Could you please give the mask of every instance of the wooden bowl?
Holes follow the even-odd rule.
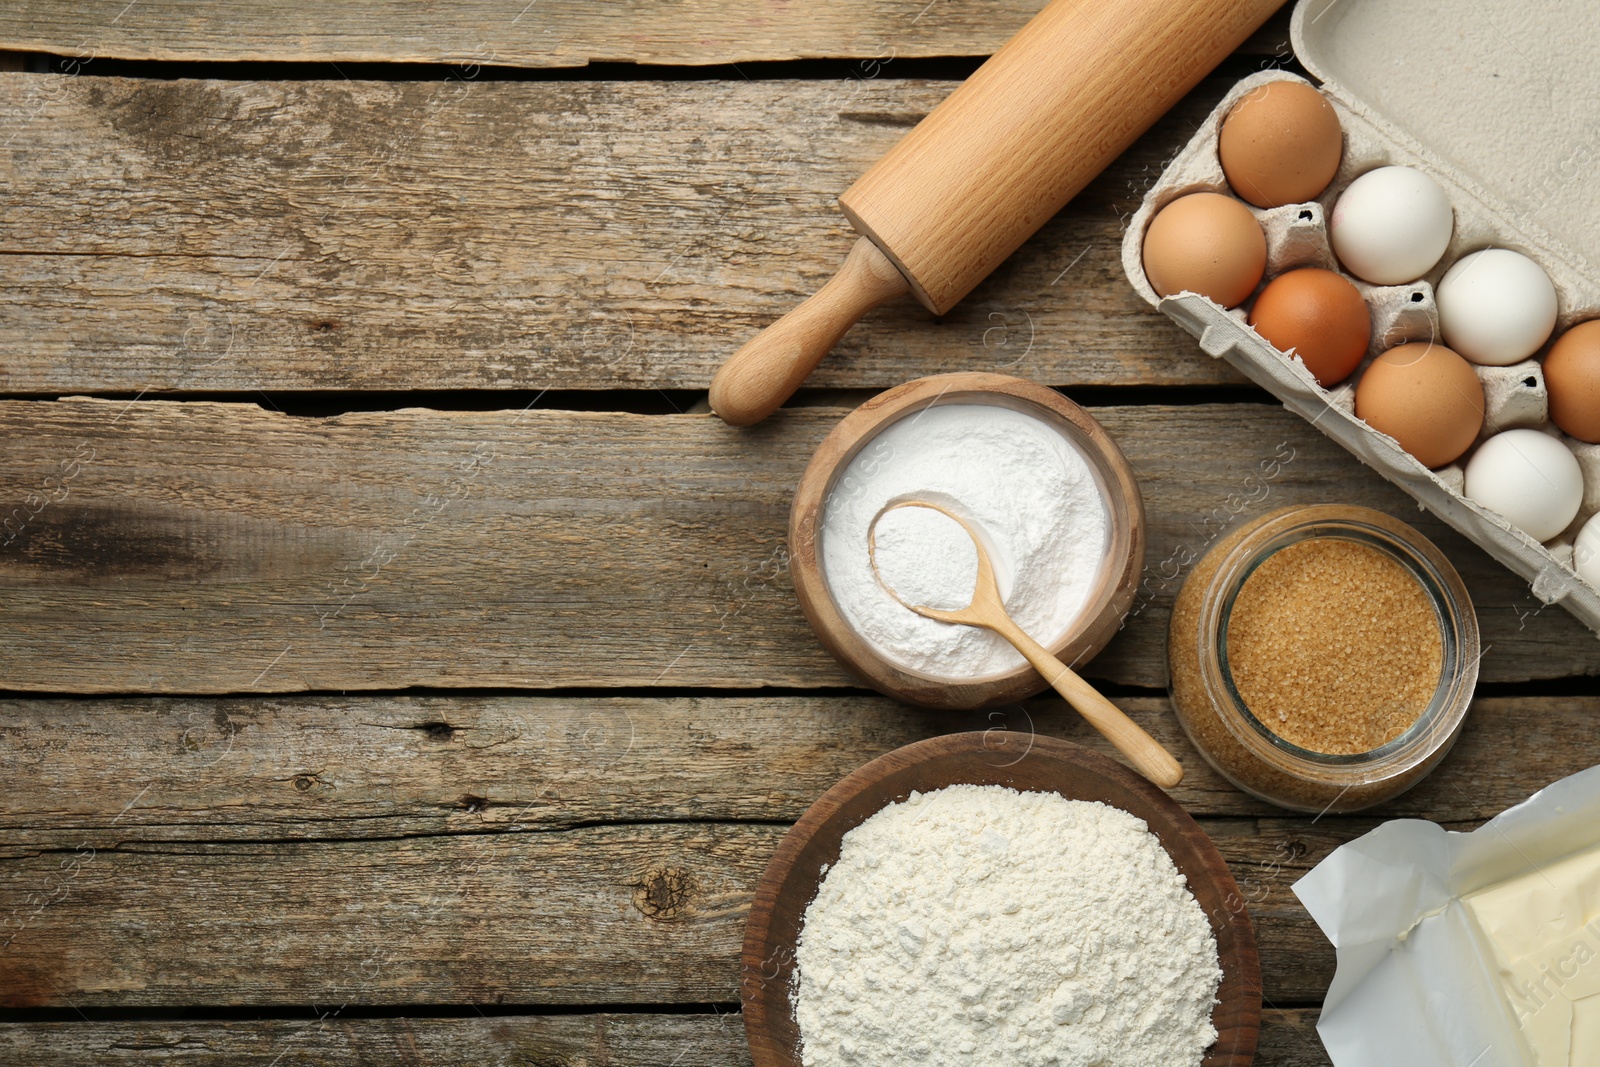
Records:
[[[1084,454],[1107,503],[1109,543],[1098,581],[1075,626],[1047,647],[1066,664],[1078,668],[1098,653],[1118,630],[1134,599],[1144,562],[1145,528],[1142,501],[1130,465],[1101,425],[1083,409],[1054,390],[1011,376],[972,372],[919,378],[876,396],[853,411],[821,443],[802,476],[792,505],[789,528],[790,572],[801,607],[822,643],[841,663],[883,694],[925,707],[964,710],[1014,702],[1042,691],[1047,683],[1026,663],[1010,671],[970,680],[941,678],[912,671],[888,660],[844,619],[829,592],[821,560],[819,539],[826,501],[854,457],[889,425],[938,403],[986,403],[1021,411],[1055,426]]]
[[[838,861],[842,836],[890,803],[906,799],[912,791],[928,791],[959,783],[1006,786],[1025,791],[1051,791],[1073,800],[1100,801],[1139,816],[1158,837],[1211,922],[1223,973],[1212,1021],[1220,1035],[1203,1060],[1204,1067],[1246,1067],[1253,1061],[1260,1021],[1260,968],[1253,928],[1238,887],[1216,847],[1193,819],[1158,787],[1117,762],[1068,741],[1035,735],[1023,757],[1015,756],[1016,734],[989,731],[946,735],[898,748],[854,771],[823,794],[784,837],[758,885],[748,920],[742,955],[741,997],[747,1037],[755,1067],[800,1067],[799,1030],[791,1003],[796,946],[805,911],[816,894],[825,870]]]

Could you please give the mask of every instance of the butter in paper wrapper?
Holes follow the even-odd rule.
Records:
[[[1395,820],[1339,848],[1292,887],[1336,949],[1337,969],[1317,1028],[1335,1067],[1550,1067],[1552,1048],[1571,1049],[1573,1065],[1600,1065],[1600,1051],[1586,1046],[1600,1034],[1600,766],[1549,786],[1470,833],[1452,832],[1423,820]]]

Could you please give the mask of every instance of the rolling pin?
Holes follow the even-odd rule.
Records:
[[[748,426],[768,416],[794,392],[845,332],[869,310],[908,291],[937,316],[947,312],[1233,50],[1278,7],[1283,0],[1053,0],[843,194],[839,205],[859,237],[838,273],[822,289],[750,340],[721,367],[710,386],[710,406],[727,423]]]

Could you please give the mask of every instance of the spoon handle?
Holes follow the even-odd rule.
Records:
[[[1181,782],[1184,772],[1182,766],[1170,753],[1120,709],[1006,617],[1006,626],[997,628],[998,632],[1014,645],[1055,690],[1143,774],[1159,786],[1170,789]]]

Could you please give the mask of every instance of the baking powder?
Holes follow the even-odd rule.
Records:
[[[1170,858],[1143,821],[1113,806],[994,786],[955,785],[886,807],[843,837],[839,860],[827,873],[805,915],[798,945],[794,1002],[806,1067],[1198,1067],[1217,1034],[1210,1021],[1221,973],[1210,923]]]
[[[880,582],[904,604],[944,610],[959,610],[971,604],[978,576],[978,553],[971,534],[961,524],[937,509],[904,505],[883,512],[872,527],[872,561]]]
[[[889,505],[918,498],[945,507],[978,529],[984,538],[1008,613],[1028,635],[1048,646],[1070,629],[1090,598],[1107,554],[1109,521],[1106,504],[1088,462],[1065,435],[1041,419],[996,404],[940,404],[895,423],[868,443],[837,478],[823,509],[820,540],[824,577],[840,614],[887,659],[900,667],[940,677],[977,678],[1013,670],[1026,662],[1003,638],[978,628],[938,622],[916,615],[889,594],[874,575],[867,540],[874,519]],[[931,586],[963,608],[970,601],[971,583],[963,567],[938,553],[930,541]]]

